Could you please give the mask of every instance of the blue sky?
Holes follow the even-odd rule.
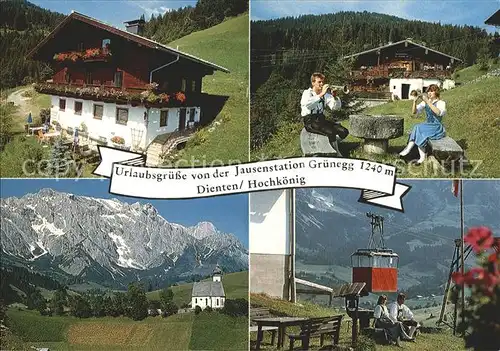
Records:
[[[102,198],[115,198],[130,203],[138,202],[143,204],[150,203],[154,205],[162,216],[168,221],[188,226],[194,225],[202,221],[212,222],[216,228],[222,232],[231,233],[237,236],[245,247],[248,248],[248,219],[249,215],[248,202],[248,194],[242,194],[184,200],[151,200],[122,197],[109,193],[109,180],[90,179],[1,179],[1,197],[4,198],[13,196],[20,197],[28,193],[34,193],[44,188],[51,188],[55,190],[74,194]]]
[[[251,0],[251,20],[263,20],[289,16],[296,16],[308,14],[323,14],[344,11],[364,11],[388,14],[411,20],[419,20],[431,22],[439,22],[443,24],[470,25],[481,27],[491,33],[495,32],[495,26],[484,25],[484,21],[500,8],[500,0],[451,0],[447,1],[431,0],[372,0],[368,1],[346,0],[324,0],[320,1],[310,0]]]
[[[122,22],[138,19],[143,13],[148,21],[152,14],[158,15],[159,13],[163,14],[167,11],[171,10],[175,10],[182,7],[190,6],[195,7],[197,0],[170,0],[166,1],[154,0],[148,1],[120,0],[27,0],[40,7],[67,15],[73,10],[119,28],[125,30],[125,26]]]

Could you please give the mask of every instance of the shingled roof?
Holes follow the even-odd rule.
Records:
[[[37,51],[51,39],[72,20],[77,20],[107,31],[111,33],[132,41],[146,47],[178,55],[183,58],[205,65],[217,70],[229,73],[228,69],[203,59],[183,52],[152,40],[127,31],[122,30],[90,17],[74,11],[65,18],[52,32],[48,35],[32,50],[28,53],[27,58],[31,58]]]
[[[493,14],[485,21],[485,24],[491,25],[500,26],[500,9]]]
[[[218,281],[203,281],[199,282],[194,282],[192,292],[192,297],[225,297],[225,294],[222,282]]]
[[[413,40],[406,39],[400,41],[384,45],[371,49],[350,55],[344,56],[344,58],[350,58],[378,51],[384,49],[401,44],[406,42],[410,44],[414,45],[433,52],[440,55],[448,57],[457,61],[463,62],[464,61],[460,59],[427,47],[412,41]]]

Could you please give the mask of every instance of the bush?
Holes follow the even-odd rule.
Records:
[[[240,298],[241,299],[230,300],[226,300],[224,306],[221,310],[221,313],[227,314],[227,315],[235,317],[240,316],[248,316],[248,310],[249,308],[248,301]]]
[[[453,273],[453,279],[456,283],[454,295],[456,300],[461,289],[470,288],[471,293],[462,316],[465,320],[459,324],[458,330],[465,334],[466,348],[474,348],[474,350],[497,350],[500,343],[500,316],[498,312],[500,308],[500,239],[494,238],[491,229],[484,227],[470,229],[464,241],[472,247],[477,256],[478,266],[471,269],[463,275],[459,272]]]
[[[209,313],[213,311],[212,307],[208,306],[205,308],[205,311]]]
[[[201,313],[202,310],[200,306],[197,305],[195,308],[195,313],[197,316],[200,312]]]

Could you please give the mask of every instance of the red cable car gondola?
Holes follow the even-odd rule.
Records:
[[[399,255],[392,250],[385,248],[383,237],[383,217],[367,213],[367,217],[371,218],[372,232],[369,244],[369,248],[359,249],[351,255],[352,277],[352,283],[363,282],[367,284],[362,292],[367,293],[383,293],[397,292]],[[377,230],[380,235],[380,243],[382,247],[375,245],[374,237]]]

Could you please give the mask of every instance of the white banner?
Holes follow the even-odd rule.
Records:
[[[145,167],[146,157],[141,154],[100,146],[101,162],[93,173],[110,179],[110,193],[118,195],[154,199],[181,199],[196,198],[290,188],[321,187],[334,187],[356,189],[362,190],[359,201],[404,212],[402,199],[411,187],[404,184],[396,183],[396,167],[380,163],[365,160],[322,157],[300,157],[214,167],[166,168]]]

